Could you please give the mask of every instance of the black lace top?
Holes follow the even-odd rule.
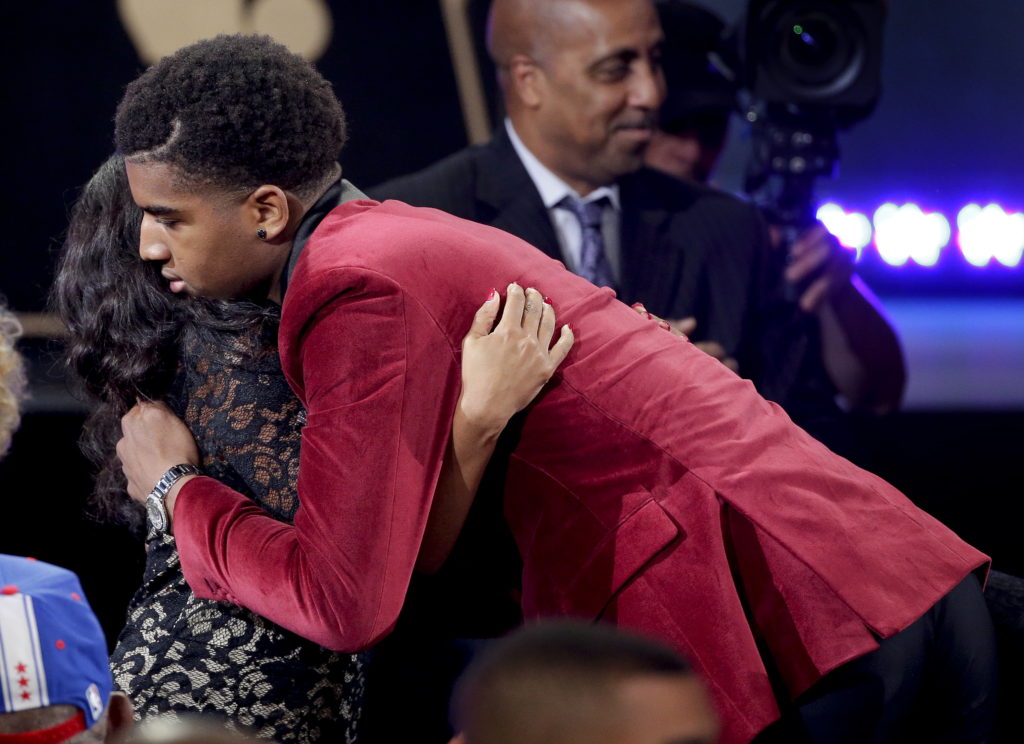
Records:
[[[354,742],[365,679],[363,655],[336,654],[301,638],[238,606],[196,598],[184,580],[174,538],[149,530],[144,580],[129,607],[127,624],[110,659],[115,682],[132,700],[138,718],[185,712],[215,713],[264,737],[283,742]],[[270,327],[260,347],[267,350],[255,358],[245,353],[248,342],[234,337],[191,344],[178,378],[172,403],[197,438],[205,472],[251,498],[278,519],[291,522],[298,506],[295,493],[301,429],[306,415],[283,378]]]

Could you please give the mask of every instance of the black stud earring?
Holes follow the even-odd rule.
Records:
[[[261,240],[266,240],[267,236],[267,232],[265,228],[259,227],[256,232],[257,238]]]

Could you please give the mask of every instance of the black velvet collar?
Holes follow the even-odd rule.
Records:
[[[281,278],[281,291],[282,299],[287,289],[288,283],[297,262],[309,238],[329,212],[341,204],[356,199],[369,199],[366,195],[347,180],[338,178],[320,197],[306,213],[297,228],[287,267]]]

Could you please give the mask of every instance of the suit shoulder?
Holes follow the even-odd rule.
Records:
[[[442,274],[458,266],[465,268],[464,252],[470,257],[488,255],[492,246],[500,246],[503,253],[527,251],[529,247],[516,237],[491,227],[458,217],[438,209],[418,207],[396,200],[390,200],[382,203],[370,200],[354,200],[338,206],[321,221],[304,249],[296,267],[293,283],[298,283],[300,274],[305,282],[315,282],[338,270],[374,273],[415,284],[417,280],[441,267]]]
[[[396,178],[370,188],[366,193],[379,201],[394,199],[416,206],[431,207],[459,216],[468,217],[469,206],[473,203],[479,163],[483,146],[472,146],[457,152],[417,172]]]

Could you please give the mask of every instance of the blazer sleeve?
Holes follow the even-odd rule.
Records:
[[[308,419],[303,431],[298,482],[300,504],[293,527],[276,521],[249,500],[211,478],[197,478],[184,485],[175,506],[174,525],[184,575],[197,596],[239,604],[327,648],[351,652],[370,646],[391,630],[402,605],[420,545],[447,440],[458,389],[458,369],[452,347],[425,310],[387,278],[366,271],[334,270],[335,275],[318,278],[342,288],[297,321],[303,331],[293,349],[300,376],[298,393],[307,405]]]

